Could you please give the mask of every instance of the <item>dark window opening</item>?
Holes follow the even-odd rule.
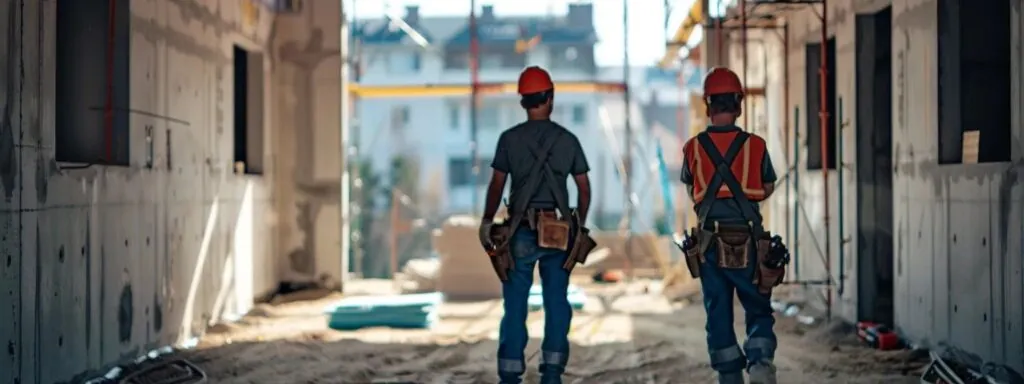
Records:
[[[574,124],[581,125],[586,123],[586,107],[582,105],[574,105],[571,110],[572,114],[572,121]]]
[[[856,75],[856,128],[854,132],[856,164],[855,175],[856,217],[857,255],[854,262],[857,269],[855,279],[844,283],[857,293],[857,319],[892,325],[894,316],[894,252],[893,239],[894,217],[892,161],[893,93],[891,45],[892,41],[891,6],[873,14],[858,14],[855,19]]]
[[[514,50],[514,46],[510,45],[506,48],[498,47],[491,48],[483,47],[480,49],[478,65],[480,69],[520,69],[526,66],[526,55],[519,53]],[[455,47],[446,49],[444,59],[444,65],[445,69],[454,70],[469,69],[469,63],[470,53],[467,48]]]
[[[821,43],[813,43],[806,46],[806,74],[807,136],[807,170],[819,170],[823,168],[822,149],[822,136],[820,120],[821,92],[820,88],[821,80],[819,73],[821,62]],[[826,126],[827,142],[825,147],[827,151],[827,169],[836,169],[836,108],[835,39],[831,38],[826,43],[826,89],[826,107],[829,113]]]
[[[106,2],[71,0],[58,0],[56,26],[56,71],[55,156],[57,161],[93,164],[127,166],[129,162],[129,58],[130,9],[127,1],[116,2],[115,20],[110,20]],[[108,50],[113,47],[112,60],[108,59]],[[110,28],[114,28],[114,37],[110,37]]]
[[[448,178],[450,187],[464,187],[473,185],[473,163],[472,158],[450,158],[448,164]],[[478,186],[487,184],[491,177],[492,169],[490,166],[492,159],[480,159],[478,164],[480,171],[475,184]]]
[[[236,45],[233,49],[234,86],[233,91],[234,113],[234,164],[236,173],[253,174],[262,174],[264,163],[264,131],[263,116],[264,112],[263,75],[263,60],[261,54],[248,51]]]
[[[1005,162],[1011,158],[1011,34],[1010,3],[1002,1],[990,2],[971,2],[960,0],[940,0],[938,4],[938,60],[939,164]]]

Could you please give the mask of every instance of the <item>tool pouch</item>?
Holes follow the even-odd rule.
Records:
[[[597,244],[595,240],[590,235],[589,229],[579,226],[567,259],[562,267],[571,273],[576,264],[584,264],[586,261],[589,254],[596,248]]]
[[[695,279],[700,278],[700,266],[704,261],[704,259],[701,244],[702,233],[697,228],[692,228],[691,233],[697,238],[693,238],[694,244],[690,244],[688,249],[684,249],[686,265],[690,273],[691,277]]]
[[[765,265],[770,251],[771,235],[769,232],[765,232],[757,241],[756,245],[757,261],[757,268],[755,274],[754,282],[757,286],[760,294],[770,294],[775,287],[781,284],[785,276],[786,268],[771,268]]]
[[[495,272],[501,281],[508,281],[508,273],[512,268],[513,261],[510,250],[510,244],[512,231],[508,223],[495,224],[491,227],[490,234],[491,244],[495,244],[493,248],[487,250],[491,264]]]
[[[554,212],[538,212],[536,218],[538,237],[538,246],[542,248],[555,249],[565,251],[569,249],[570,231],[570,224],[567,218],[559,219]]]
[[[744,269],[748,267],[751,259],[749,252],[753,247],[751,240],[750,229],[746,226],[727,226],[723,225],[718,227],[714,236],[717,249],[717,263],[720,268],[727,269]]]

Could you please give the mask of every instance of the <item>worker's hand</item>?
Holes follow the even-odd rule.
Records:
[[[478,230],[479,241],[484,249],[489,251],[489,250],[493,249],[493,245],[491,242],[491,229],[493,225],[493,220],[481,220],[480,226]]]

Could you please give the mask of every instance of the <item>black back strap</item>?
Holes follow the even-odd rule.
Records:
[[[539,189],[542,178],[537,176],[548,164],[548,159],[551,154],[551,150],[560,137],[562,132],[556,130],[554,134],[546,139],[540,149],[532,145],[528,145],[530,149],[534,152],[536,159],[530,173],[524,176],[526,180],[521,189],[516,187],[514,199],[512,202],[509,222],[511,230],[513,234],[517,230],[523,219],[530,201]]]
[[[546,179],[548,187],[556,202],[556,206],[563,218],[570,218],[570,206],[556,187],[558,181],[549,163],[545,161],[543,165],[544,171],[544,178]],[[544,153],[534,146],[529,146],[529,147],[536,159],[541,159]],[[565,183],[564,179],[561,183]]]
[[[732,164],[750,135],[742,131],[737,134],[724,156],[720,153],[707,132],[698,133],[697,139],[702,148],[715,166],[716,171],[707,186],[698,214],[699,220],[704,223],[711,208],[718,199],[717,194],[723,184],[731,191],[733,200],[737,202],[744,220],[751,224],[751,228],[756,236],[760,235],[762,223],[762,217],[753,207],[731,169]]]

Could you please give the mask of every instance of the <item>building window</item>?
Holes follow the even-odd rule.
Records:
[[[388,54],[387,58],[387,62],[389,73],[393,73],[406,74],[419,72],[421,68],[421,55],[419,52],[405,51],[395,51]]]
[[[568,69],[590,71],[595,69],[593,57],[593,52],[591,47],[566,46],[551,46],[548,50],[550,65],[551,69]]]
[[[410,110],[408,106],[404,105],[397,106],[393,106],[391,110],[390,119],[390,126],[392,131],[402,131],[407,127],[410,121]]]
[[[471,158],[467,157],[454,157],[449,159],[448,166],[448,171],[449,187],[455,188],[459,187],[473,186],[473,162]],[[475,185],[479,186],[487,184],[491,176],[492,170],[490,167],[492,160],[484,158],[478,162],[479,167],[479,173]]]
[[[117,2],[114,23],[115,33],[113,41],[108,37],[109,14],[106,5],[97,7],[95,2],[76,0],[57,0],[56,15],[56,69],[55,100],[58,107],[55,118],[55,156],[57,161],[93,164],[128,166],[129,162],[129,81],[130,33],[129,26],[131,14],[128,1]],[[0,69],[12,73],[13,58],[5,58],[7,65],[0,65]],[[109,44],[114,44],[113,63],[108,63],[106,54]],[[109,67],[112,77],[108,83],[107,72],[100,69]],[[13,113],[10,109],[0,108],[0,113]],[[107,102],[108,89],[111,93],[109,106]]]
[[[461,123],[461,105],[457,102],[448,102],[448,117],[450,128],[453,130],[459,130]]]
[[[1011,67],[1011,20],[1004,15],[1011,14],[1010,2],[969,2],[954,0],[939,0],[938,5],[938,90],[939,164],[1006,162],[1011,159],[1011,86],[1012,82]],[[898,97],[898,116],[905,121],[915,117],[905,115],[906,91],[902,90]],[[898,83],[906,83],[900,79],[908,75],[900,73]]]
[[[457,70],[468,69],[468,50],[460,48],[449,48],[445,50],[444,61],[444,68],[450,70]]]
[[[574,105],[572,108],[572,121],[574,124],[581,125],[586,123],[586,107],[583,105]]]
[[[478,128],[486,130],[495,130],[500,128],[502,119],[501,118],[502,109],[498,103],[492,102],[482,102],[478,110]]]
[[[507,49],[496,50],[494,49],[488,50],[484,49],[479,54],[479,69],[521,69],[526,66],[526,55],[522,54],[516,52],[512,46]],[[463,70],[469,68],[469,53],[468,49],[462,48],[449,48],[445,50],[444,66],[446,70]]]
[[[234,161],[236,173],[255,174],[262,174],[263,170],[264,140],[264,133],[263,118],[264,113],[263,74],[263,58],[261,54],[248,51],[236,45],[233,49],[233,56],[234,149]]]
[[[807,170],[836,169],[836,112],[835,47],[835,38],[831,38],[826,43],[827,69],[826,83],[827,91],[826,97],[828,110],[830,114],[826,123],[827,142],[825,147],[827,151],[827,162],[823,161],[821,126],[819,117],[820,99],[820,86],[821,82],[819,71],[822,45],[818,43],[806,44],[806,92],[807,144]]]

